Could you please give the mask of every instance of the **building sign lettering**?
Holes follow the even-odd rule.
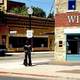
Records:
[[[70,12],[66,13],[56,14],[55,19],[55,26],[58,27],[63,27],[61,26],[67,27],[76,26],[80,26],[80,13],[74,12]]]
[[[80,16],[68,16],[67,19],[68,17],[68,22],[71,23],[79,23],[80,21]]]

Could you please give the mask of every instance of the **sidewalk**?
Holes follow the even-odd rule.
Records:
[[[80,80],[80,63],[66,63],[66,64],[52,63],[55,62],[51,59],[45,59],[41,58],[43,59],[34,59],[33,62],[33,66],[25,66],[21,63],[24,63],[22,61],[18,62],[8,63],[9,62],[0,64],[0,75],[13,76],[27,77],[31,78],[29,77],[35,78],[39,78],[43,79],[44,77],[44,80]]]

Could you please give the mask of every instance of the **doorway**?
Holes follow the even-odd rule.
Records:
[[[80,61],[80,34],[68,34],[67,37],[66,49],[68,50],[66,50],[67,56],[66,57],[67,61]]]

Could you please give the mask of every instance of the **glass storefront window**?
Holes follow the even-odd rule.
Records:
[[[42,37],[34,37],[33,40],[33,45],[34,49],[36,47],[43,47],[41,48],[45,47],[48,47],[48,38]]]
[[[27,39],[26,37],[10,37],[9,39],[9,43],[12,48],[19,48],[24,47],[24,45]]]
[[[24,47],[25,43],[27,39],[27,37],[12,37],[12,35],[9,39],[10,48],[19,48]],[[39,48],[37,47],[43,48],[44,47],[48,47],[48,38],[42,37],[35,37],[33,38],[32,39],[32,47],[35,48]]]

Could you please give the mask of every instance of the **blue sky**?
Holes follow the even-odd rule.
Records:
[[[39,7],[43,9],[46,13],[48,15],[50,12],[50,10],[52,13],[53,9],[51,10],[51,6],[52,6],[54,0],[12,0],[14,1],[23,2],[27,4],[25,5],[29,7],[32,6]]]

